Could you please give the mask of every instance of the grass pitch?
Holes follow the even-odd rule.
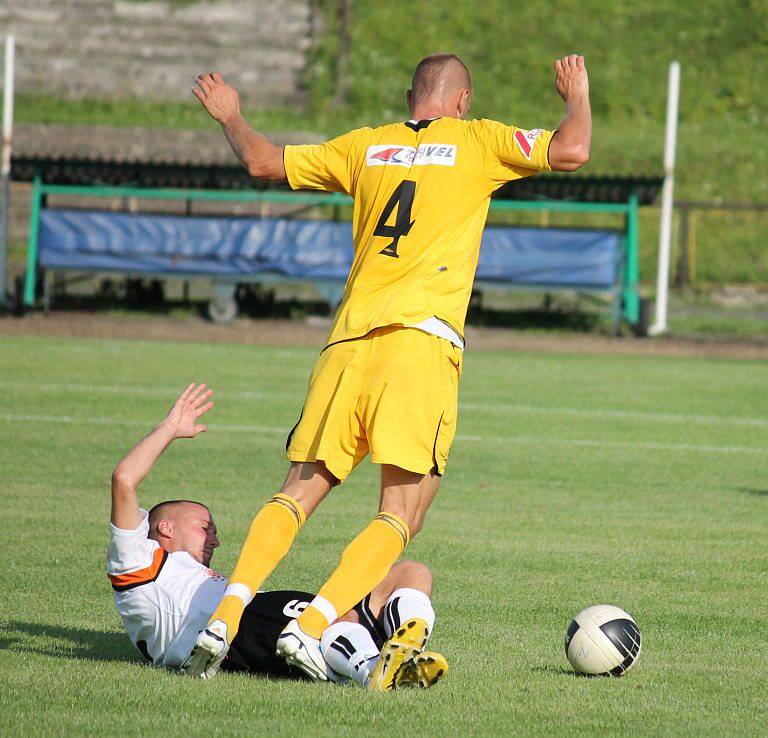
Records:
[[[191,381],[207,381],[218,392],[207,435],[172,446],[140,491],[145,504],[176,496],[204,499],[213,509],[224,541],[213,562],[220,571],[230,571],[253,514],[283,481],[283,437],[298,415],[316,349],[55,339],[0,338],[0,510],[4,534],[0,542],[0,646],[3,655],[3,735],[266,735],[469,735],[764,734],[766,715],[766,507],[768,503],[768,405],[766,364],[746,361],[467,352],[459,430],[446,477],[425,528],[407,552],[435,570],[437,626],[432,645],[447,655],[452,671],[433,691],[372,695],[356,689],[223,675],[210,683],[199,683],[144,666],[123,632],[104,571],[111,470],[124,451],[161,416],[178,391]],[[343,547],[374,513],[378,496],[375,469],[366,462],[317,512],[268,586],[315,589],[325,579]],[[621,680],[574,677],[564,657],[563,638],[570,618],[584,605],[613,603],[634,614],[644,635],[643,652],[636,668]]]

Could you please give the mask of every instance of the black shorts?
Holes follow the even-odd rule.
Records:
[[[275,654],[277,638],[288,623],[300,615],[315,596],[307,592],[287,590],[278,590],[270,592],[259,593],[245,609],[240,624],[239,630],[222,665],[222,670],[233,672],[243,672],[293,678],[306,678],[305,674],[298,669],[288,666],[283,659]],[[382,625],[373,615],[369,606],[369,595],[354,608],[362,625],[369,631],[378,648],[382,646],[386,636]]]

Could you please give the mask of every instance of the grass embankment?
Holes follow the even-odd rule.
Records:
[[[685,199],[768,202],[768,149],[764,144],[768,103],[761,86],[768,73],[768,9],[756,0],[675,3],[668,0],[607,3],[597,0],[511,6],[502,0],[480,3],[460,0],[449,5],[359,0],[352,7],[348,97],[340,108],[332,105],[337,69],[338,34],[333,0],[319,0],[328,18],[325,34],[308,60],[306,79],[310,102],[304,110],[248,110],[251,123],[265,130],[315,130],[331,135],[351,127],[403,118],[405,93],[414,64],[422,55],[445,48],[459,52],[473,71],[475,90],[473,114],[514,122],[525,127],[555,127],[563,111],[553,87],[552,59],[571,50],[585,55],[590,72],[594,127],[592,159],[583,173],[614,174],[660,173],[662,160],[668,62],[676,58],[683,63],[676,196]],[[768,214],[713,215],[700,216],[695,226],[697,280],[701,282],[768,282]],[[92,124],[204,127],[213,125],[195,101],[167,104],[138,101],[69,101],[21,96],[17,106],[18,120]],[[650,210],[642,219],[642,276],[649,283],[654,277],[659,213]],[[552,224],[569,222],[553,218]]]

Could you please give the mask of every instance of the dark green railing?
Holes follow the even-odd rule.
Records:
[[[94,186],[83,186],[43,184],[40,177],[36,175],[33,185],[24,303],[28,306],[34,305],[37,276],[37,255],[40,212],[45,206],[48,195],[59,195],[92,197],[221,202],[260,202],[314,206],[352,206],[351,197],[337,193],[319,193],[255,190],[204,190]],[[514,200],[492,200],[490,208],[497,211],[538,211],[588,213],[611,213],[625,216],[622,243],[625,256],[622,290],[623,317],[632,325],[639,322],[638,214],[639,204],[637,195],[632,193],[627,203],[596,203],[550,200],[522,201]]]

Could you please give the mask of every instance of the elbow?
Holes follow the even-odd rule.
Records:
[[[565,152],[557,161],[552,163],[552,169],[556,171],[573,172],[579,169],[589,161],[589,146],[574,147]]]
[[[269,162],[249,162],[247,166],[247,170],[250,176],[254,178],[270,181],[283,181],[285,178],[284,172],[278,170]]]
[[[247,163],[247,170],[249,175],[254,178],[261,178],[265,177],[263,167],[259,161],[251,159]]]
[[[245,162],[247,171],[251,177],[273,181],[281,181],[285,180],[285,171],[283,159],[283,148],[272,147],[272,149],[262,152],[257,155],[253,152]]]
[[[133,481],[130,474],[119,464],[112,473],[111,482],[113,491],[118,492],[130,492],[134,487]]]
[[[118,466],[113,470],[111,478],[111,482],[113,487],[120,486],[124,484],[124,472],[120,466]]]
[[[578,149],[574,154],[572,158],[573,171],[580,168],[589,162],[590,155],[589,146],[583,146]]]

